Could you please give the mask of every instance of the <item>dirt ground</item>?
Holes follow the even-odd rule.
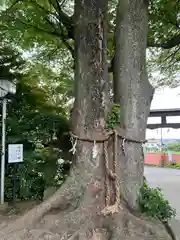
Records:
[[[13,204],[8,204],[8,206],[1,209],[0,212],[0,229],[4,228],[6,226],[11,222],[15,220],[20,216],[24,214],[24,213],[32,208],[36,205],[40,203],[39,202],[31,201],[20,201]]]

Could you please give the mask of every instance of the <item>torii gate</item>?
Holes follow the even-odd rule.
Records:
[[[147,124],[147,128],[149,129],[164,128],[176,128],[174,129],[180,128],[180,121],[175,123],[167,123],[167,117],[173,117],[180,116],[180,109],[160,109],[158,110],[151,110],[150,113],[149,118],[154,117],[152,118],[156,117],[160,117],[161,119],[161,123],[153,123]]]
[[[180,109],[160,109],[158,110],[151,110],[149,116],[149,118],[156,118],[156,117],[161,119],[160,123],[148,123],[147,125],[147,129],[168,128],[172,128],[176,129],[180,128],[180,121],[178,122],[179,121],[172,123],[168,123],[167,121],[167,117],[173,117],[180,116]],[[161,131],[161,152],[162,150],[162,129]],[[162,157],[161,163],[163,166],[164,162],[163,155]]]

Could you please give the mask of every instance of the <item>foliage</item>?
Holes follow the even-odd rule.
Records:
[[[110,130],[114,129],[114,128],[116,124],[120,124],[120,105],[118,104],[113,104],[110,112],[108,115],[107,122],[107,126],[108,130]]]
[[[180,152],[180,143],[170,143],[169,145],[168,143],[167,150],[169,151],[176,152]]]
[[[7,130],[8,142],[14,143],[20,140],[24,141],[25,139],[31,141],[40,142],[44,141],[46,144],[55,137],[57,138],[57,133],[67,131],[69,130],[69,126],[67,118],[67,108],[66,103],[72,91],[72,85],[67,76],[64,74],[55,73],[50,67],[37,62],[32,63],[22,58],[21,54],[9,44],[3,42],[0,51],[1,55],[0,60],[1,77],[6,79],[16,81],[16,94],[12,96],[8,105]]]
[[[2,37],[8,39],[25,50],[31,51],[30,55],[35,57],[42,61],[46,61],[59,67],[63,67],[64,72],[72,72],[73,61],[72,58],[74,55],[74,42],[73,29],[74,25],[73,20],[74,2],[73,0],[63,1],[60,0],[56,1],[48,0],[44,1],[40,0],[30,0],[20,1],[6,0],[4,6],[5,11],[1,11],[0,22]],[[155,86],[164,85],[169,85],[176,86],[178,82],[178,72],[180,71],[179,56],[180,35],[179,2],[176,0],[158,0],[150,2],[149,11],[148,55],[148,65],[150,74],[149,74]],[[116,6],[119,0],[109,0],[108,19],[109,30],[108,33],[108,48],[109,58],[112,59],[114,52],[114,38],[116,11]],[[159,73],[153,76],[152,72]]]
[[[64,127],[67,131],[67,121],[65,116],[63,116],[65,110],[61,107],[57,107],[49,104],[48,97],[48,93],[42,89],[37,87],[33,87],[23,83],[19,83],[17,86],[17,92],[8,106],[7,130],[8,140],[9,142],[14,143],[20,140],[28,139],[29,141],[38,142],[40,141],[47,144],[48,142],[53,140],[59,130],[59,128]]]
[[[69,169],[70,164],[68,159],[62,150],[64,150],[62,145],[59,145],[59,140],[64,132],[69,132],[69,123],[66,112],[67,112],[66,102],[71,94],[72,84],[69,84],[69,79],[65,73],[58,75],[46,65],[37,62],[32,63],[22,58],[20,53],[9,44],[3,43],[0,49],[1,56],[0,61],[1,77],[16,82],[16,86],[17,90],[15,95],[10,97],[10,101],[8,105],[6,141],[6,146],[10,143],[19,143],[23,144],[24,150],[24,164],[18,164],[17,179],[17,185],[16,196],[20,199],[41,199],[45,188],[51,185],[59,186],[62,182]],[[6,200],[12,200],[12,182],[14,167],[12,164],[7,164],[7,159],[6,157],[7,174],[5,183],[6,193]],[[61,165],[57,165],[57,160],[62,158],[63,155],[64,160]]]
[[[180,70],[180,57],[179,53],[180,47],[180,25],[179,12],[180,6],[179,1],[173,0],[174,1],[164,0],[157,0],[150,4],[149,13],[149,24],[148,45],[150,46],[149,51],[149,69],[150,73],[154,72],[158,73],[154,75],[153,80],[155,86],[161,86],[166,85],[174,87],[179,83],[178,78],[178,74]]]
[[[7,79],[10,81],[14,81],[16,78],[18,74],[22,69],[24,65],[24,61],[21,56],[19,52],[9,44],[5,41],[6,42],[1,42],[0,51],[0,79]]]
[[[162,222],[166,222],[170,219],[174,217],[175,217],[176,213],[174,209],[170,206],[168,201],[164,199],[164,196],[160,188],[153,188],[149,187],[146,183],[144,183],[140,190],[139,203],[141,212],[146,214],[149,218],[150,217],[160,220]]]
[[[73,41],[67,41],[65,38],[67,34],[67,30],[59,20],[59,9],[57,5],[58,1],[43,0],[35,0],[15,1],[6,1],[6,11],[1,12],[0,26],[3,33],[2,38],[6,38],[10,41],[21,47],[23,50],[28,51],[28,55],[41,61],[48,63],[52,65],[56,64],[56,68],[62,68],[66,71],[72,72],[71,70],[73,63],[71,56],[72,48]],[[59,3],[63,9],[67,12],[71,11],[73,8],[70,3],[70,6],[67,0],[63,4]],[[70,52],[66,51],[70,48]]]
[[[16,195],[16,199],[27,200],[42,200],[44,191],[44,189],[50,186],[54,186],[57,187],[61,185],[65,177],[69,170],[69,161],[65,161],[61,159],[61,150],[50,147],[45,148],[41,147],[36,149],[33,151],[26,151],[24,158],[24,163],[18,164],[17,174]],[[11,181],[13,177],[14,164],[8,165],[7,174],[5,180],[5,197],[7,201],[12,200],[12,183]]]
[[[180,169],[180,163],[174,163],[166,165],[165,166],[165,167],[175,169]]]

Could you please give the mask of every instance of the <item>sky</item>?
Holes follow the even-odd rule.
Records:
[[[156,90],[151,106],[151,110],[154,109],[167,109],[180,108],[180,87],[174,88],[170,88],[166,87],[168,88],[164,88],[157,90]],[[180,139],[180,129],[168,129],[166,128],[162,130],[162,138],[166,139],[170,138],[176,139]],[[161,129],[152,130],[148,129],[147,129],[146,133],[146,137],[147,139],[152,138],[161,138]],[[176,120],[177,122],[177,119],[180,123],[180,117],[172,117],[170,121],[172,122]],[[149,119],[148,123],[149,122],[153,123],[155,122],[154,120],[156,119]],[[157,123],[157,118],[156,121]]]

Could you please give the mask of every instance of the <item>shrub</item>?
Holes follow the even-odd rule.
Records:
[[[144,183],[140,190],[139,203],[141,212],[146,214],[148,216],[159,220],[162,222],[166,222],[170,219],[174,217],[176,215],[176,211],[170,205],[168,201],[164,199],[164,196],[161,189],[159,188],[153,188],[149,187],[146,183]]]
[[[24,162],[19,164],[17,169],[16,188],[16,198],[22,200],[42,200],[44,191],[45,188],[53,186],[58,188],[62,184],[69,170],[70,165],[69,161],[61,160],[61,151],[58,149],[50,147],[42,148],[44,147],[40,147],[32,151],[28,151],[24,152]],[[12,201],[12,180],[14,169],[14,164],[8,164],[8,171],[6,172],[5,183],[5,201]]]
[[[173,164],[169,164],[164,167],[176,169],[180,169],[180,163],[171,163]]]
[[[114,104],[113,103],[112,108],[109,114],[108,115],[107,122],[107,126],[108,130],[110,130],[114,129],[114,128],[116,124],[120,124],[120,105],[118,104]]]

